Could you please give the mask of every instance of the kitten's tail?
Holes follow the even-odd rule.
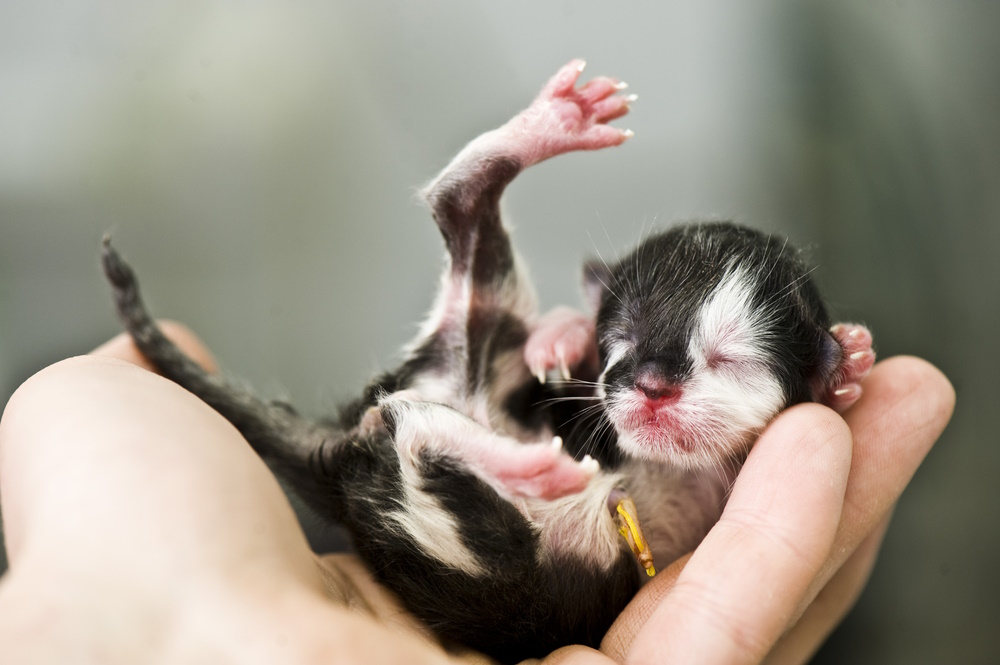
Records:
[[[209,373],[183,353],[158,327],[143,304],[134,272],[111,245],[110,235],[103,237],[102,264],[104,272],[111,285],[119,318],[141,352],[164,376],[196,395],[232,423],[263,458],[299,476],[311,463],[310,456],[320,449],[326,439],[337,438],[338,433],[300,416],[288,405],[262,400],[248,391],[227,382],[219,376]]]

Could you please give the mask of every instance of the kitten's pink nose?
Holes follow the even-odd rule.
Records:
[[[670,402],[676,401],[681,395],[681,389],[679,385],[667,381],[653,372],[642,372],[635,378],[635,388],[642,393],[647,400],[657,406]]]

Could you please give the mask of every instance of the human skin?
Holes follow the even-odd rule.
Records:
[[[277,482],[232,426],[190,394],[152,373],[127,337],[119,336],[88,355],[56,363],[28,380],[11,399],[0,422],[0,497],[11,570],[0,581],[0,663],[96,663],[434,663],[478,661],[479,656],[446,654],[351,555],[313,555]],[[852,606],[868,578],[895,502],[949,419],[954,405],[954,391],[940,372],[917,358],[895,358],[879,363],[864,384],[864,397],[842,417],[817,404],[799,405],[782,414],[761,435],[738,478],[722,518],[695,552],[667,567],[630,604],[606,636],[600,651],[577,646],[561,649],[542,661],[547,665],[586,663],[796,663],[806,661]],[[214,370],[211,354],[185,327],[166,322],[165,330],[193,359]]]

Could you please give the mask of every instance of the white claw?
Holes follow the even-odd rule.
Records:
[[[580,463],[581,467],[585,470],[591,473],[597,473],[600,469],[600,465],[598,461],[587,454],[583,458]]]
[[[623,81],[620,81],[614,85],[614,88],[619,91],[627,89],[629,87],[627,83]]]
[[[859,360],[865,357],[866,353],[865,351],[859,351],[850,355],[850,359],[853,360]]]
[[[546,382],[546,373],[544,369],[539,369],[534,374],[540,384],[544,385]]]
[[[625,97],[625,101],[630,104],[638,100],[638,95],[633,93],[634,94],[630,94]]]
[[[563,439],[559,436],[554,436],[551,444],[553,448],[557,450],[561,450],[563,445]]]
[[[850,392],[850,389],[846,388],[840,388],[842,389],[835,390],[834,393],[835,396],[842,396]]]
[[[581,61],[577,68],[579,72],[583,72],[587,64],[585,60],[581,60]]]
[[[564,358],[561,355],[559,359],[560,367],[560,371],[562,379],[566,381],[570,380],[571,376],[569,368]]]
[[[623,136],[627,139],[631,138],[635,135],[634,134],[633,130],[629,129],[626,129],[622,131]]]

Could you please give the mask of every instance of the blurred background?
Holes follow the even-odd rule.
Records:
[[[119,331],[97,264],[99,241],[106,230],[137,268],[155,314],[187,322],[214,350],[225,368],[271,396],[285,396],[307,412],[322,413],[357,390],[372,372],[391,365],[431,301],[443,250],[435,228],[414,194],[464,143],[525,107],[548,76],[573,56],[589,60],[587,75],[609,74],[627,81],[640,98],[620,124],[637,135],[620,149],[561,157],[530,170],[510,188],[505,205],[519,247],[534,273],[543,306],[579,303],[579,265],[587,255],[614,255],[656,226],[695,216],[726,216],[788,236],[810,250],[837,319],[864,321],[874,330],[879,355],[918,354],[937,364],[954,381],[960,398],[954,420],[902,498],[871,583],[859,604],[816,659],[823,663],[992,663],[1000,659],[1000,478],[998,354],[1000,259],[1000,2],[917,0],[794,2],[526,2],[414,1],[159,2],[7,0],[0,5],[0,405],[31,373],[60,358],[85,352]],[[331,547],[336,537],[302,516],[316,547]]]

